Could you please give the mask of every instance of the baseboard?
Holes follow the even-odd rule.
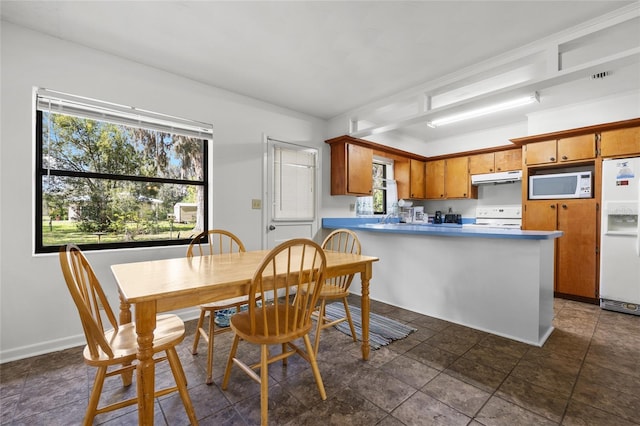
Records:
[[[573,295],[555,292],[554,293],[554,297],[571,300],[586,303],[597,305],[599,305],[599,299],[597,298],[593,298]]]
[[[77,334],[79,335],[69,336],[58,339],[41,342],[37,344],[23,346],[6,350],[0,350],[0,364],[63,350],[79,346],[84,346],[86,342],[84,334]],[[178,315],[184,322],[198,318],[200,312],[199,308],[195,307],[172,312]]]
[[[0,351],[0,364],[45,354],[55,352],[74,347],[85,345],[86,342],[84,334],[78,334],[80,335],[71,336],[59,339],[51,340],[32,345],[28,345],[7,350]]]

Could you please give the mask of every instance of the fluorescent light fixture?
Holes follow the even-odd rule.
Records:
[[[430,128],[435,128],[439,126],[456,122],[486,115],[497,112],[515,108],[536,102],[539,102],[539,95],[537,91],[534,94],[527,96],[514,99],[485,107],[464,112],[436,119],[429,122],[427,124]]]

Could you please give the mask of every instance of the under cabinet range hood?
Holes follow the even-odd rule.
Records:
[[[471,175],[471,179],[472,185],[490,184],[494,184],[513,183],[522,180],[522,170],[517,170],[515,171],[500,172],[492,173]]]

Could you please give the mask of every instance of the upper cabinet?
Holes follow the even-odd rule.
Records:
[[[640,127],[636,127],[607,131],[603,131],[600,136],[601,152],[601,157],[612,157],[621,156],[640,155]]]
[[[400,161],[396,160],[394,164],[394,173],[397,184],[398,198],[401,199],[425,199],[425,162],[417,159],[409,159],[405,161]]]
[[[526,166],[539,165],[556,164],[581,160],[596,159],[596,134],[587,134],[578,136],[526,144],[524,148]]]
[[[472,198],[477,198],[477,188],[471,186],[470,182],[469,167],[469,156],[462,156],[430,161],[426,161],[426,199],[433,199]]]
[[[373,186],[373,176],[372,172],[373,162],[373,149],[344,141],[340,141],[331,144],[331,195],[349,195],[364,196],[372,194]]]
[[[394,161],[394,172],[397,185],[399,198],[424,198],[425,185],[424,164],[426,157],[379,144],[345,135],[325,141],[331,148],[331,195],[343,195],[366,196],[373,194],[373,156],[387,158]]]
[[[522,167],[522,149],[519,148],[500,151],[473,155],[469,156],[469,171],[471,175],[507,171],[520,170]]]
[[[433,161],[427,161],[425,167],[426,171],[425,175],[426,181],[426,199],[445,199],[445,160],[435,160]]]
[[[469,171],[469,159],[468,155],[463,157],[456,157],[445,159],[445,190],[446,198],[477,198],[477,187],[471,187]]]

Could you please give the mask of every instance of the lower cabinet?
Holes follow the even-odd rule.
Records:
[[[556,240],[555,279],[555,292],[560,295],[571,296],[581,299],[589,299],[593,301],[598,298],[598,232],[597,228],[598,218],[598,204],[596,200],[563,200],[527,201],[524,208],[523,229],[534,230],[560,230],[564,235]]]

